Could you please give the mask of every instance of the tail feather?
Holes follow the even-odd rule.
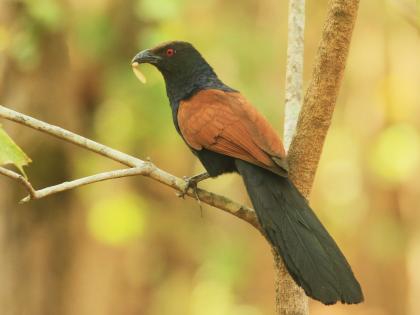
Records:
[[[282,257],[287,269],[297,284],[302,287],[307,295],[326,304],[333,304],[339,301],[350,304],[363,302],[363,295],[360,286],[353,273],[349,264],[337,245],[309,206],[304,198],[288,178],[281,177],[264,169],[241,160],[236,160],[237,169],[242,176],[249,195],[254,206],[260,223],[267,237],[278,252]]]

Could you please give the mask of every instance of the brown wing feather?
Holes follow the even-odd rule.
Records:
[[[196,150],[206,149],[244,160],[271,170],[284,176],[287,172],[287,165],[285,161],[285,152],[281,141],[277,134],[265,118],[244,98],[238,93],[225,92],[218,90],[202,90],[189,100],[181,102],[178,112],[178,123],[182,134],[187,143]]]

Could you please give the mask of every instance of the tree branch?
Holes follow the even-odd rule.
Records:
[[[12,179],[17,181],[24,186],[27,191],[28,191],[30,199],[31,198],[35,198],[36,194],[36,192],[29,181],[23,176],[13,171],[7,169],[3,167],[0,167],[0,174],[1,174]]]
[[[130,176],[143,175],[150,173],[152,167],[152,163],[146,162],[143,166],[139,167],[132,168],[119,170],[115,170],[107,172],[100,173],[90,176],[52,186],[40,190],[32,191],[34,193],[22,199],[19,203],[25,203],[35,199],[40,199],[56,193],[62,192],[80,187],[86,185],[102,181]]]
[[[288,151],[295,132],[302,132],[296,128],[298,117],[301,110],[303,89],[303,73],[304,51],[305,2],[305,0],[289,0],[288,24],[287,62],[286,69],[285,106],[284,129],[284,144],[287,151]],[[294,314],[304,315],[309,314],[308,299],[303,289],[298,286],[291,277],[286,268],[282,259],[277,252],[273,249],[274,262],[276,273],[275,288],[276,286],[276,310],[279,315]]]
[[[330,0],[328,12],[317,54],[311,81],[309,85],[298,121],[295,135],[292,141],[288,155],[288,160],[290,168],[290,176],[295,185],[307,199],[310,193],[324,143],[331,121],[342,79],[350,46],[351,38],[357,14],[359,0]],[[279,315],[308,315],[307,299],[291,278],[280,258],[276,254],[275,259],[277,274],[277,298],[282,300],[277,301]]]
[[[305,0],[289,0],[288,25],[287,61],[286,68],[285,105],[284,134],[284,144],[287,152],[289,148],[296,129],[296,125],[301,108],[303,89],[303,73],[304,51],[304,37],[305,15]]]
[[[60,127],[49,124],[18,112],[12,110],[0,105],[0,118],[10,120],[43,132],[79,146],[125,165],[131,167],[131,170],[123,170],[98,174],[82,179],[46,188],[42,190],[30,193],[32,199],[39,199],[41,195],[44,197],[53,193],[70,189],[84,185],[107,179],[126,176],[143,175],[182,192],[185,188],[187,184],[184,180],[162,170],[151,163],[142,160],[71,132]],[[235,202],[223,196],[212,193],[202,189],[197,189],[197,195],[201,202],[205,203],[225,211],[249,223],[260,230],[255,214],[254,210],[246,206]],[[29,182],[25,183],[19,178],[3,170],[2,174],[15,179],[26,185],[28,189],[32,187]],[[186,195],[196,199],[196,193],[190,188]],[[27,201],[25,197],[24,201]],[[137,174],[133,173],[140,172]]]

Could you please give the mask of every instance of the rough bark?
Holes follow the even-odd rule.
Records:
[[[328,12],[316,58],[312,76],[297,123],[296,132],[291,144],[288,156],[290,168],[290,175],[292,180],[305,197],[309,196],[327,132],[329,128],[341,83],[349,50],[352,33],[356,19],[359,0],[330,0]],[[307,299],[302,290],[295,285],[281,260],[276,255],[275,260],[277,275],[276,285],[277,289],[277,313],[283,315],[303,315],[308,314]]]

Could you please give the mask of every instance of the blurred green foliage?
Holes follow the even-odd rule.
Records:
[[[89,211],[87,221],[89,230],[96,239],[105,243],[113,245],[118,245],[123,244],[134,239],[138,239],[143,233],[146,224],[145,219],[145,208],[144,204],[137,195],[120,194],[116,196],[102,199],[96,202]]]
[[[109,17],[100,12],[86,12],[79,14],[75,17],[76,21],[73,32],[74,32],[75,43],[78,49],[93,60],[98,60],[105,59],[110,52],[112,45],[115,44],[115,32]]]
[[[397,124],[389,127],[382,131],[375,143],[373,145],[371,156],[371,166],[375,173],[383,179],[392,183],[400,183],[408,179],[418,167],[420,163],[420,137],[418,132],[413,125],[405,124]]]
[[[56,31],[60,29],[65,22],[65,16],[61,5],[58,1],[52,0],[26,0],[25,2],[28,14],[32,19],[40,24],[49,30]]]

